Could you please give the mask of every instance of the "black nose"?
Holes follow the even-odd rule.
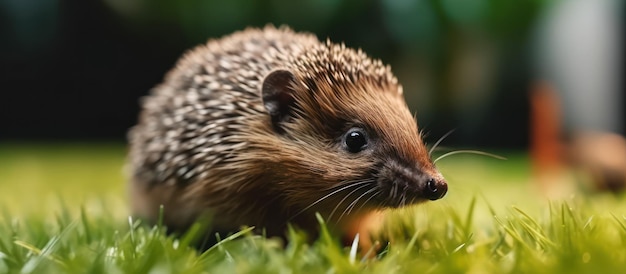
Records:
[[[445,181],[441,180],[435,180],[434,178],[430,178],[427,182],[424,190],[424,194],[427,199],[432,200],[436,200],[441,198],[444,197],[447,191],[447,185]]]

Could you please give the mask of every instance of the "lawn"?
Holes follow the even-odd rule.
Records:
[[[576,191],[550,201],[541,195],[532,176],[527,156],[521,152],[497,152],[509,159],[505,161],[474,155],[457,155],[446,158],[437,163],[449,183],[449,194],[443,199],[392,213],[385,224],[387,236],[392,242],[375,257],[367,258],[338,243],[331,235],[324,234],[313,244],[305,242],[300,231],[290,231],[288,243],[252,234],[245,230],[230,236],[204,253],[199,253],[189,246],[196,234],[192,233],[179,238],[164,236],[162,227],[148,227],[128,217],[127,200],[123,169],[125,150],[124,144],[1,144],[0,150],[0,273],[312,273],[623,273],[626,268],[626,199],[624,195],[592,194]]]

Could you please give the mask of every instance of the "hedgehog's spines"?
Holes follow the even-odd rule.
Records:
[[[321,43],[313,34],[293,32],[289,27],[268,25],[261,29],[249,28],[218,39],[213,39],[185,53],[161,83],[143,101],[139,124],[129,132],[131,147],[130,157],[133,175],[133,189],[143,201],[136,202],[134,213],[152,218],[159,204],[166,203],[166,215],[171,226],[185,226],[187,221],[200,214],[198,210],[215,209],[222,214],[216,225],[247,224],[262,224],[269,200],[286,197],[276,197],[277,189],[291,187],[292,174],[328,178],[357,176],[355,167],[363,167],[367,162],[357,162],[353,159],[336,159],[319,162],[317,156],[342,156],[331,151],[330,135],[343,128],[328,130],[341,113],[365,118],[385,117],[387,111],[396,118],[394,126],[405,132],[415,127],[413,119],[404,119],[402,110],[407,107],[400,96],[402,89],[390,68],[378,60],[369,58],[361,49],[355,50],[327,39]],[[276,130],[261,97],[263,82],[270,72],[282,68],[293,74],[289,87],[296,92],[307,111],[306,116],[302,109],[295,109],[285,128],[295,136],[287,136]],[[302,197],[309,186],[319,190],[308,178],[280,195],[292,195],[288,203],[301,203],[312,197]],[[400,146],[389,147],[416,147],[419,141],[414,138],[409,142],[399,142]],[[386,126],[387,119],[377,120],[381,125],[372,124],[372,128]],[[362,108],[377,114],[367,117],[368,113],[358,113]],[[290,122],[309,117],[313,121]],[[303,162],[310,167],[297,170]],[[355,104],[346,108],[345,100]],[[332,106],[345,107],[333,110]],[[319,163],[328,165],[320,168]],[[381,97],[384,105],[379,105]]]

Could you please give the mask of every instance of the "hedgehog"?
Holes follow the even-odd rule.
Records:
[[[403,207],[443,197],[447,191],[447,183],[430,158],[415,119],[404,100],[402,87],[388,66],[358,50],[328,40],[321,42],[313,34],[296,32],[287,27],[267,26],[263,28],[249,28],[199,46],[184,54],[160,84],[142,99],[139,121],[129,132],[130,201],[133,215],[154,223],[160,218],[168,230],[184,231],[201,218],[210,218],[211,228],[206,232],[225,231],[235,232],[244,226],[252,226],[269,235],[282,236],[290,225],[315,235],[319,232],[318,213],[336,232],[346,236],[371,228],[363,221],[386,209]]]

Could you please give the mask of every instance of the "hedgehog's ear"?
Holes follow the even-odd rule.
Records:
[[[288,119],[295,101],[293,94],[293,90],[291,86],[295,78],[292,72],[283,69],[279,69],[271,72],[263,79],[262,88],[261,90],[263,103],[265,108],[271,117],[272,122],[275,128],[280,129],[280,123],[285,121]]]

